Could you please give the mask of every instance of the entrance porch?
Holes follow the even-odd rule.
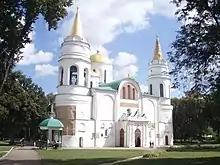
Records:
[[[124,122],[120,122],[121,127],[120,128],[119,133],[120,147],[149,147],[149,145],[147,139],[148,123],[150,122],[144,121],[122,121]]]

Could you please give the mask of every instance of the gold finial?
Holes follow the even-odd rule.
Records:
[[[75,35],[83,38],[83,35],[81,23],[79,16],[80,18],[79,13],[79,7],[77,7],[75,15],[74,22],[72,29],[71,35],[72,37],[75,36]]]
[[[156,43],[154,53],[153,60],[162,60],[163,59],[161,47],[159,40],[158,33],[156,35]]]
[[[97,54],[99,54],[99,50],[97,50]]]
[[[128,72],[127,77],[130,78],[130,73],[129,74]]]

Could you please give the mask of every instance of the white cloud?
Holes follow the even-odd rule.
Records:
[[[170,4],[168,0],[119,0],[102,0],[101,4],[99,0],[80,0],[79,3],[80,10],[82,23],[85,36],[91,45],[96,46],[102,46],[113,41],[117,36],[123,33],[129,33],[134,32],[149,26],[149,16],[151,15],[158,14],[170,17],[174,16],[175,6]],[[75,6],[68,9],[71,16],[71,18],[64,20],[59,31],[63,37],[68,35],[72,26],[73,20],[73,13],[75,10]]]
[[[140,84],[141,92],[146,92],[147,94],[148,90],[148,86],[143,84]]]
[[[44,77],[50,75],[57,75],[58,69],[58,67],[56,66],[54,66],[50,64],[42,64],[40,65],[36,65],[35,68],[35,72],[36,72],[35,76],[38,77]]]
[[[129,74],[131,77],[135,77],[139,69],[137,65],[137,58],[134,54],[130,54],[125,52],[119,52],[117,56],[116,57],[113,62],[114,62],[115,76],[116,79],[128,77]]]
[[[26,44],[24,48],[22,50],[21,48],[22,56],[23,56],[22,60],[19,61],[18,65],[26,65],[35,64],[48,63],[52,61],[53,55],[51,52],[45,52],[42,50],[37,51],[36,47],[34,43],[35,36],[36,34],[34,30],[33,32],[29,34],[29,36],[32,40],[33,42],[29,44]]]
[[[149,27],[149,16],[157,14],[163,15],[169,17],[174,17],[175,6],[170,4],[167,0],[109,0],[102,0],[101,4],[99,0],[81,0],[77,3],[79,3],[80,10],[83,29],[85,37],[88,41],[92,47],[92,52],[94,52],[98,49],[102,52],[108,55],[109,51],[104,48],[104,45],[113,41],[122,33],[132,33],[145,28]],[[116,74],[116,78],[127,77],[128,74],[135,77],[139,69],[137,65],[137,59],[135,55],[124,52],[120,52],[117,57],[113,60],[115,65]],[[34,44],[24,47],[24,59],[20,63],[20,65],[37,64],[44,63],[48,63],[53,59],[53,54],[48,52],[38,51],[37,52]],[[68,9],[70,17],[61,22],[61,26],[58,31],[59,37],[58,41],[60,44],[64,37],[65,37],[69,34],[72,26],[73,20],[73,15],[76,8],[73,6]],[[44,76],[49,74],[54,75],[56,72],[57,67],[53,66],[49,64],[45,65],[36,65],[35,70],[37,72],[36,75],[40,76]]]
[[[84,35],[90,44],[92,48],[92,52],[94,52],[98,49],[102,52],[108,55],[109,51],[104,48],[104,45],[113,41],[122,33],[132,33],[145,28],[149,27],[149,17],[156,14],[163,15],[169,17],[173,17],[176,9],[175,5],[170,4],[168,0],[124,0],[102,0],[101,4],[99,0],[79,0],[78,4],[80,8],[80,13],[83,29]],[[114,63],[115,67],[115,78],[127,77],[129,73],[131,77],[135,77],[139,69],[137,65],[137,59],[135,55],[124,52],[120,52],[115,59],[111,59]],[[76,10],[76,6],[71,6],[73,7],[68,8],[69,15],[68,19],[66,19],[61,23],[61,27],[58,29],[59,39],[59,44],[63,39],[63,38],[70,34],[71,29],[73,22],[74,13]]]

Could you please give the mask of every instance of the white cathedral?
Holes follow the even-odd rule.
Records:
[[[98,51],[95,54],[91,55],[90,45],[83,36],[78,7],[74,19],[73,28],[71,34],[65,38],[61,46],[61,55],[59,59],[59,77],[55,102],[55,108],[56,116],[64,125],[62,137],[62,145],[67,148],[84,147],[150,147],[150,143],[155,147],[173,145],[173,136],[172,113],[173,107],[171,104],[171,78],[169,74],[168,62],[163,58],[159,41],[157,36],[153,59],[149,62],[148,79],[148,85],[149,93],[142,93],[138,82],[133,78],[129,77],[118,80],[113,80],[113,65],[107,56]]]

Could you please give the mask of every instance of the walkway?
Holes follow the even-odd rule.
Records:
[[[38,156],[37,152],[33,151],[35,150],[31,150],[24,148],[19,148],[15,149],[4,158],[4,159],[0,161],[0,165],[41,165],[40,157]]]

